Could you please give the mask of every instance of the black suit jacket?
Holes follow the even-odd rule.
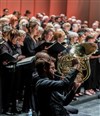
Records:
[[[24,46],[22,48],[22,54],[26,56],[27,57],[35,55],[35,50],[33,49],[35,49],[37,45],[36,44],[33,40],[29,34],[27,34],[24,41]]]
[[[68,112],[67,114],[65,107],[64,109],[64,105],[65,105],[69,104],[72,99],[74,95],[75,94],[73,90],[66,96],[61,95],[59,92],[61,90],[65,90],[69,88],[73,84],[74,80],[75,79],[77,74],[78,74],[78,71],[74,69],[66,76],[68,77],[64,78],[64,80],[55,81],[53,80],[49,80],[49,78],[47,77],[40,76],[41,80],[40,78],[36,84],[36,90],[38,101],[40,112],[40,116],[68,116]]]

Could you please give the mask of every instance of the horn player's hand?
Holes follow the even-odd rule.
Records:
[[[77,83],[83,83],[83,78],[85,77],[81,74],[83,73],[78,73],[76,77],[74,82]]]
[[[80,83],[74,82],[73,87],[74,92],[76,93],[77,89],[81,86],[82,83]]]
[[[78,63],[74,65],[73,68],[78,70],[79,72],[81,67],[80,63]]]

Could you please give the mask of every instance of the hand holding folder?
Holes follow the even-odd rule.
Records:
[[[16,58],[15,58],[8,53],[5,52],[5,53],[0,54],[0,63],[4,65],[14,64],[18,63],[17,62]]]
[[[14,57],[10,55],[10,54],[5,52],[5,53],[0,54],[0,63],[4,65],[12,65],[16,64],[16,66],[20,66],[25,65],[31,63],[35,60],[35,56],[33,56],[25,58],[26,57],[23,58],[19,61]],[[23,57],[23,56],[22,55],[22,57]]]

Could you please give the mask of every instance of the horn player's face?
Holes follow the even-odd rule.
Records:
[[[50,73],[49,77],[50,76],[53,78],[56,71],[55,67],[55,63],[52,61],[51,60],[49,72]]]

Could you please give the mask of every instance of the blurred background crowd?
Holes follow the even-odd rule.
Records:
[[[89,78],[85,81],[77,91],[73,100],[77,100],[77,97],[85,95],[85,94],[90,96],[94,95],[98,91],[100,91],[100,38],[100,22],[96,20],[93,23],[90,28],[88,21],[87,20],[83,21],[82,21],[75,16],[69,17],[68,17],[64,14],[47,16],[45,13],[37,13],[36,16],[31,16],[31,11],[27,9],[23,15],[19,11],[15,11],[11,14],[9,14],[9,10],[10,9],[6,8],[4,9],[3,10],[3,14],[0,18],[0,54],[7,53],[8,53],[12,56],[18,61],[31,56],[35,56],[37,52],[48,49],[48,47],[46,46],[37,51],[38,46],[39,46],[44,42],[51,43],[57,42],[64,46],[66,50],[76,44],[79,44],[87,42],[96,43],[98,47],[97,51],[93,54],[91,55],[89,60],[90,62],[91,74]],[[0,72],[3,78],[1,82],[2,82],[1,86],[2,90],[2,96],[3,101],[2,106],[3,112],[9,111],[8,110],[10,106],[12,110],[12,112],[16,112],[16,102],[23,101],[23,105],[22,108],[23,112],[28,112],[28,111],[32,105],[32,90],[31,86],[32,82],[32,74],[34,70],[34,66],[28,66],[19,70],[13,71],[4,67],[1,66],[6,64],[6,62],[2,62],[4,64],[0,63],[2,72]],[[81,88],[84,88],[84,91],[81,91]]]

